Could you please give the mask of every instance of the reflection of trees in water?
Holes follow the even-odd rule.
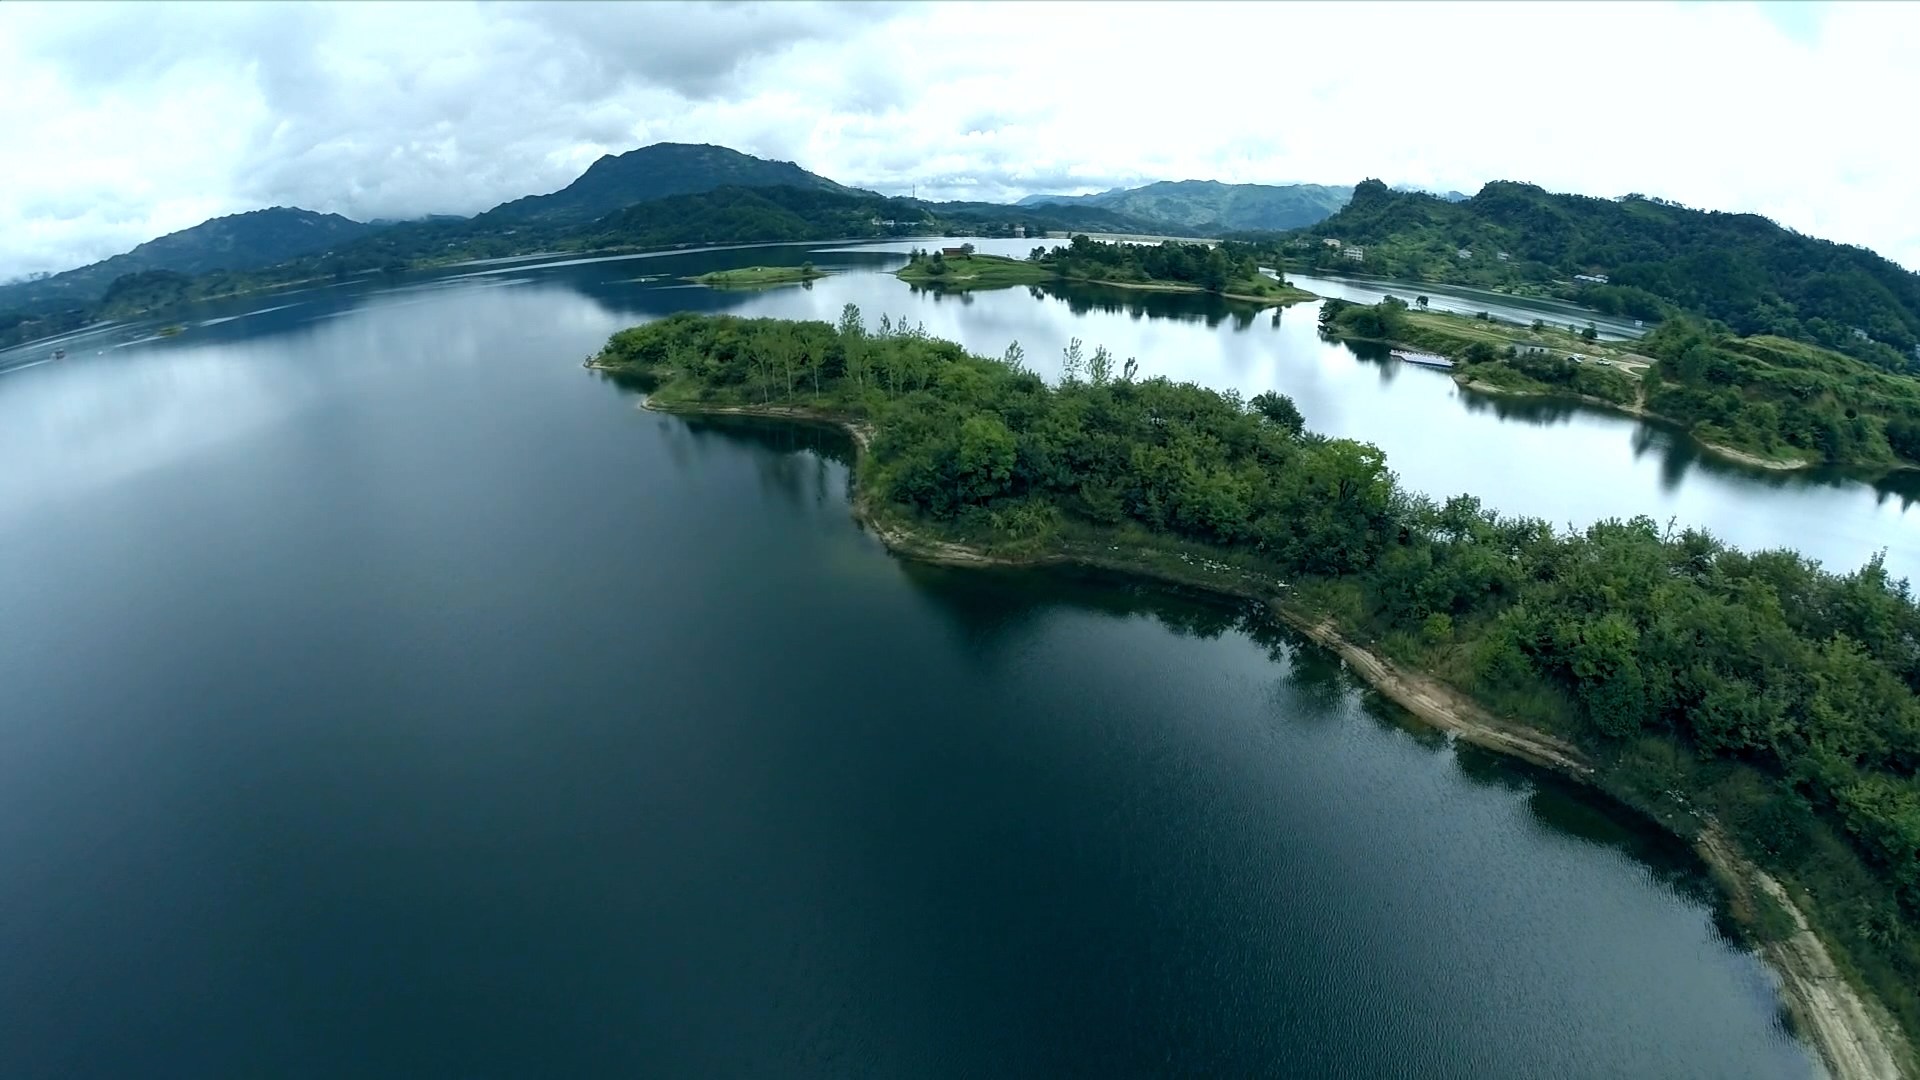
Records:
[[[975,290],[971,289],[949,287],[936,283],[908,283],[910,294],[918,298],[927,299],[936,304],[941,304],[954,299],[963,306],[969,306],[975,303]]]
[[[973,648],[989,654],[995,646],[1015,646],[1051,612],[1092,612],[1123,618],[1144,615],[1178,636],[1210,641],[1235,633],[1262,647],[1278,667],[1276,713],[1290,723],[1322,723],[1358,712],[1385,729],[1402,732],[1434,750],[1450,745],[1444,733],[1424,725],[1382,695],[1367,690],[1334,653],[1314,645],[1256,604],[1101,571],[1071,568],[1035,569],[960,569],[906,563],[906,573]],[[1532,820],[1551,832],[1620,852],[1644,865],[1673,894],[1703,905],[1714,905],[1716,895],[1701,863],[1686,844],[1600,793],[1551,772],[1462,742],[1452,742],[1460,772],[1471,784],[1522,794]]]
[[[828,461],[850,467],[853,447],[845,433],[829,425],[724,416],[683,418],[680,423],[667,425],[669,433],[684,433],[686,446],[697,451],[705,445],[748,445],[762,452],[753,455],[753,464],[763,488],[793,507],[806,502],[823,503],[835,489]],[[687,466],[691,455],[671,444],[675,441],[669,434],[670,454],[677,465]]]
[[[1491,413],[1501,420],[1519,422],[1542,427],[1568,423],[1576,413],[1586,408],[1577,402],[1562,398],[1520,397],[1510,395],[1484,392],[1462,386],[1460,390],[1460,398],[1469,413]]]
[[[1370,366],[1376,368],[1381,385],[1391,385],[1400,375],[1406,366],[1403,362],[1392,358],[1390,346],[1378,342],[1356,341],[1330,337],[1323,333],[1319,336],[1323,342],[1342,346],[1363,366]]]
[[[970,645],[983,648],[1012,642],[1051,611],[1094,612],[1118,618],[1146,616],[1177,636],[1207,641],[1238,634],[1262,648],[1275,664],[1289,714],[1300,719],[1339,717],[1363,687],[1336,655],[1313,644],[1254,602],[1101,570],[1073,567],[1034,569],[947,568],[907,562],[906,573],[953,623]]]
[[[1920,503],[1920,470],[1892,474],[1885,478],[1882,483],[1876,485],[1877,505],[1883,505],[1890,499],[1897,499],[1902,510],[1910,510]]]
[[[1896,498],[1904,511],[1920,502],[1920,470],[1881,474],[1868,470],[1829,467],[1795,470],[1766,469],[1735,462],[1708,451],[1682,427],[1660,419],[1630,417],[1608,409],[1562,398],[1522,397],[1484,392],[1461,386],[1459,397],[1468,413],[1491,413],[1500,420],[1544,427],[1570,423],[1576,415],[1586,415],[1614,423],[1631,425],[1630,446],[1636,461],[1649,453],[1659,453],[1659,481],[1664,492],[1677,490],[1690,472],[1698,472],[1775,490],[1802,489],[1813,487],[1844,488],[1863,483],[1875,489],[1878,504]]]
[[[1229,300],[1213,294],[1134,290],[1076,282],[1047,282],[1030,288],[1032,295],[1051,297],[1065,302],[1073,315],[1080,316],[1096,312],[1115,315],[1124,313],[1136,318],[1201,323],[1212,329],[1231,318],[1234,331],[1249,330],[1263,309],[1257,305]],[[1278,325],[1277,310],[1274,323]]]
[[[1247,630],[1254,607],[1243,601],[1147,581],[1132,576],[1079,567],[1021,568],[956,568],[933,566],[908,560],[902,563],[906,574],[956,627],[968,643],[978,646],[992,646],[1010,641],[1050,612],[1094,612],[1118,618],[1147,616],[1177,636],[1208,640]]]
[[[1538,824],[1555,833],[1624,854],[1647,867],[1657,881],[1681,897],[1705,906],[1716,906],[1720,900],[1704,865],[1687,842],[1606,794],[1555,773],[1467,743],[1457,743],[1456,758],[1461,775],[1476,785],[1523,793],[1530,816]]]

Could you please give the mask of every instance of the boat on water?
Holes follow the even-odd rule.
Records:
[[[1445,369],[1450,369],[1454,367],[1453,361],[1436,354],[1403,350],[1391,350],[1390,355],[1405,362],[1423,366]]]

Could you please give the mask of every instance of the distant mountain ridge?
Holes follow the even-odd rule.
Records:
[[[1160,181],[1135,188],[1117,188],[1094,194],[1078,196],[1035,194],[1017,201],[1017,206],[1076,205],[1096,206],[1135,218],[1171,225],[1193,232],[1277,231],[1311,226],[1334,214],[1351,199],[1353,187],[1315,184],[1272,185],[1223,183],[1211,180]]]
[[[215,270],[253,270],[298,257],[325,251],[376,231],[376,227],[335,214],[278,206],[216,218],[148,241],[124,253],[93,264],[37,279],[0,287],[0,310],[91,303],[101,299],[115,280],[123,275],[160,270],[196,275]]]
[[[529,196],[503,203],[475,219],[482,222],[535,221],[550,224],[580,224],[642,202],[678,195],[698,194],[726,187],[744,188],[781,186],[851,195],[870,195],[874,193],[850,188],[788,162],[766,160],[719,146],[704,144],[657,143],[621,154],[603,156],[567,187],[549,194]]]

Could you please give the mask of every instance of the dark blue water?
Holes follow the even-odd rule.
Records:
[[[1371,702],[1329,658],[1232,609],[1097,580],[928,570],[896,562],[849,520],[843,448],[819,433],[658,417],[578,364],[612,329],[677,307],[834,307],[852,289],[936,322],[1001,302],[934,301],[870,276],[749,297],[620,281],[652,270],[618,262],[463,278],[388,291],[352,286],[208,312],[177,337],[123,347],[112,330],[66,360],[0,375],[0,1076],[116,1077],[1089,1075],[1808,1076],[1764,968],[1716,929],[1711,891],[1687,855],[1533,773],[1455,749]],[[1231,316],[1071,312],[1063,298],[1007,298],[1105,331],[1135,325],[1144,367],[1156,334],[1232,335]],[[653,261],[677,273],[767,259],[750,252]]]

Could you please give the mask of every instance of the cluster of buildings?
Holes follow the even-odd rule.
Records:
[[[1320,243],[1325,247],[1338,252],[1347,259],[1358,262],[1365,259],[1365,248],[1358,246],[1346,246],[1337,238],[1323,238]],[[1456,250],[1456,257],[1461,260],[1470,260],[1475,256],[1471,249],[1462,247]],[[1502,251],[1496,254],[1497,261],[1510,262],[1510,253]],[[1603,284],[1606,279],[1600,276],[1599,281]],[[1302,242],[1295,242],[1297,246]]]
[[[1322,245],[1341,253],[1344,258],[1355,262],[1363,261],[1365,257],[1365,248],[1358,246],[1343,246],[1341,240],[1330,238],[1322,239]]]

